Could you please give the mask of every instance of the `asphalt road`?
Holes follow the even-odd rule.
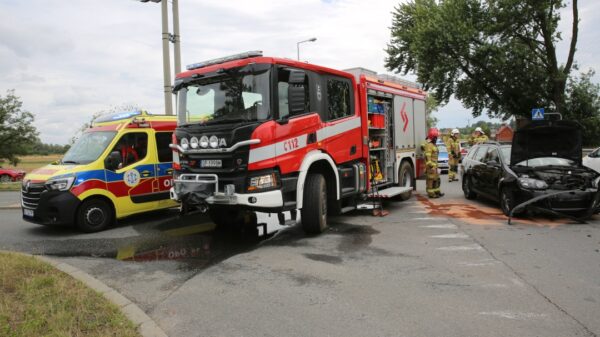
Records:
[[[510,227],[495,204],[479,200],[467,202],[462,196],[458,182],[443,186],[446,196],[432,201],[422,197],[387,205],[390,215],[381,219],[359,211],[333,220],[335,224],[323,235],[307,238],[297,226],[275,232],[274,219],[268,220],[270,235],[258,236],[254,233],[213,233],[210,221],[201,215],[182,219],[173,212],[161,212],[132,218],[103,233],[83,234],[67,229],[46,228],[22,222],[19,211],[1,209],[0,248],[53,255],[92,274],[137,303],[171,336],[599,336],[600,329],[600,219],[584,225],[549,218],[521,219]]]

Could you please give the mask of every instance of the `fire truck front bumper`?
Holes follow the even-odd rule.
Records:
[[[221,190],[219,187],[219,180],[216,175],[208,174],[183,174],[174,180],[174,185],[170,190],[170,198],[184,204],[194,205],[205,204],[210,205],[239,206],[260,209],[276,209],[284,206],[282,191],[279,189],[264,192],[248,193],[236,193],[234,185],[225,185]]]

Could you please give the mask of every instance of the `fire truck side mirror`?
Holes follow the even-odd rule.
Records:
[[[105,168],[112,171],[116,170],[121,162],[121,156],[119,152],[120,151],[112,151],[107,157],[104,162],[105,164]]]
[[[306,97],[305,93],[306,73],[300,70],[291,70],[290,73],[288,82],[289,84],[288,89],[288,93],[289,115],[291,116],[301,114],[305,112],[306,106]]]

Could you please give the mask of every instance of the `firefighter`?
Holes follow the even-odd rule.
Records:
[[[473,145],[483,143],[488,141],[488,137],[485,134],[481,128],[482,127],[477,127],[474,132],[475,134],[469,141],[470,145]]]
[[[459,139],[460,137],[460,133],[458,129],[452,129],[450,136],[447,140],[446,146],[448,151],[449,158],[448,165],[449,163],[448,180],[449,182],[458,181],[458,177],[457,173],[458,169],[458,164],[461,158],[460,145]]]
[[[440,190],[440,180],[438,170],[438,154],[439,152],[436,144],[439,133],[436,128],[430,128],[427,136],[424,153],[425,157],[426,171],[426,191],[429,198],[436,198],[440,197],[444,195]]]

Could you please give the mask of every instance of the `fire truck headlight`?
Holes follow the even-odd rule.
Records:
[[[190,140],[190,146],[194,149],[198,148],[199,144],[198,138],[196,137],[192,137]]]
[[[248,192],[257,191],[263,189],[267,189],[277,187],[277,177],[275,173],[269,173],[271,174],[262,175],[249,178],[247,190]]]
[[[65,191],[69,190],[72,186],[74,182],[75,178],[74,176],[68,176],[70,177],[65,177],[56,179],[52,179],[48,180],[45,184],[47,190],[52,191]]]
[[[180,142],[181,143],[181,147],[184,149],[188,149],[189,147],[189,142],[187,138],[182,138]]]
[[[200,147],[205,148],[207,148],[209,145],[209,138],[206,136],[202,136],[200,139],[200,144],[199,142]]]
[[[209,142],[210,142],[210,146],[213,148],[217,148],[218,146],[218,142],[219,142],[218,138],[214,135],[212,137],[211,135]]]

